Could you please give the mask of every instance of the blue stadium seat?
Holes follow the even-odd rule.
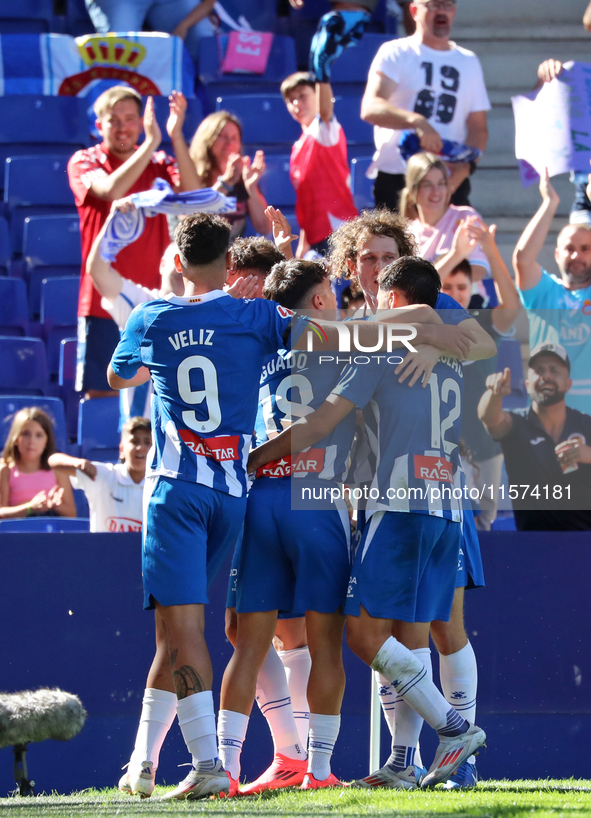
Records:
[[[369,69],[376,54],[382,44],[391,40],[393,36],[386,34],[366,33],[359,44],[346,49],[333,64],[331,75],[333,88],[337,94],[349,96],[354,93],[361,96],[366,85]]]
[[[7,336],[27,336],[29,332],[29,310],[25,283],[22,279],[13,277],[0,277],[0,335]]]
[[[59,371],[60,345],[62,340],[77,335],[77,312],[79,288],[79,278],[74,276],[45,278],[41,286],[41,305],[40,318],[47,349],[47,359],[50,376],[57,376]]]
[[[43,395],[49,394],[49,376],[46,359],[45,343],[39,338],[23,338],[0,336],[0,394]]]
[[[0,434],[1,448],[4,447],[15,413],[21,409],[32,406],[38,407],[48,414],[53,423],[57,450],[63,452],[69,452],[64,406],[62,400],[56,397],[40,397],[34,398],[29,395],[15,394],[11,395],[0,395]]]
[[[29,302],[31,314],[35,319],[39,316],[41,305],[41,284],[43,279],[59,276],[74,276],[79,280],[81,261],[81,252],[79,222],[78,216],[66,215],[29,216],[24,220],[23,249],[24,273],[28,280],[29,292]]]
[[[0,217],[0,275],[8,275],[10,272],[12,256],[12,246],[8,222],[5,218]]]
[[[284,207],[293,207],[295,204],[295,191],[291,182],[289,174],[289,155],[284,154],[266,156],[266,162],[267,168],[265,173],[260,180],[260,188],[268,203],[283,210]]]
[[[227,36],[222,35],[218,37],[203,37],[200,42],[199,77],[205,88],[210,106],[214,109],[216,97],[224,95],[229,89],[233,93],[251,93],[255,91],[276,93],[281,82],[285,77],[297,70],[295,43],[291,37],[275,36],[264,75],[244,74],[222,74],[221,65],[227,44]]]
[[[88,103],[83,97],[27,95],[0,96],[0,162],[4,162],[8,156],[56,153],[72,154],[78,149],[90,144],[90,137],[87,110]]]
[[[204,115],[201,101],[197,98],[187,98],[187,109],[185,119],[183,126],[183,132],[186,142],[190,143],[193,136]],[[168,152],[172,152],[172,146],[166,130],[166,125],[169,115],[169,105],[167,96],[154,96],[154,100],[156,116],[162,135],[162,141],[161,148]],[[143,100],[145,104],[146,98],[144,96]]]
[[[60,343],[58,381],[61,397],[65,408],[68,439],[75,440],[77,436],[79,404],[83,394],[75,391],[75,384],[77,353],[77,338],[63,338]]]
[[[108,398],[83,399],[79,404],[78,435],[79,456],[92,460],[104,462],[117,462],[119,458],[119,444],[120,436],[119,432],[120,406],[118,397]]]
[[[282,145],[283,151],[291,149],[291,145],[302,135],[301,127],[289,114],[281,94],[245,94],[225,93],[216,99],[216,111],[226,110],[238,117],[242,124],[243,136],[243,143],[256,149],[261,148],[267,150],[270,145]],[[251,150],[245,148],[245,153]]]
[[[510,410],[524,408],[528,405],[529,400],[525,386],[525,381],[523,363],[521,352],[521,344],[518,340],[504,338],[499,341],[497,345],[498,352],[497,359],[497,372],[503,371],[507,366],[511,371],[511,393],[503,399],[503,409]]]
[[[371,157],[356,157],[351,160],[351,180],[354,202],[358,210],[376,207],[372,192],[374,181],[366,177],[366,173],[371,163]]]
[[[52,0],[20,0],[16,2],[12,0],[0,0],[0,34],[11,33],[46,33],[52,31],[53,17],[53,5]]]
[[[355,148],[356,155],[359,155],[360,146],[364,146],[368,155],[372,155],[374,151],[373,126],[362,120],[360,115],[361,99],[348,97],[335,97],[335,115],[344,130],[348,146]]]
[[[0,521],[0,532],[5,533],[9,532],[16,533],[48,533],[89,532],[89,519],[79,518],[57,517],[38,517],[18,518]]]
[[[10,211],[10,222],[11,236],[14,252],[20,253],[22,249],[24,222],[25,217],[34,215],[69,214],[75,216],[76,212],[73,195],[68,183],[67,170],[68,157],[62,155],[10,156],[5,163],[5,177],[4,200]]]

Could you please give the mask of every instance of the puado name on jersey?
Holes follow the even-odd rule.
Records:
[[[195,345],[213,346],[212,338],[215,331],[202,328],[198,330],[194,329],[183,330],[174,334],[173,336],[169,336],[168,339],[175,350]]]

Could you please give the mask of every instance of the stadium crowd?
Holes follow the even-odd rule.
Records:
[[[400,1],[407,35],[384,42],[373,58],[360,104],[360,119],[374,126],[375,150],[370,166],[375,207],[359,212],[351,189],[347,134],[336,116],[331,73],[344,51],[362,43],[378,1],[333,2],[310,41],[309,66],[276,82],[288,113],[301,129],[288,161],[296,208],[286,215],[264,187],[270,154],[257,146],[249,157],[240,118],[224,108],[205,115],[187,144],[187,98],[172,90],[166,122],[166,151],[153,97],[146,101],[129,85],[113,85],[93,102],[99,143],[74,152],[66,169],[80,219],[82,259],[78,306],[76,401],[106,401],[121,391],[121,406],[110,422],[120,435],[118,465],[86,457],[80,441],[58,452],[50,416],[32,404],[15,415],[0,462],[0,517],[75,516],[81,489],[89,502],[90,532],[142,529],[144,607],[155,612],[156,651],[148,673],[136,741],[119,789],[132,795],[152,796],[162,744],[176,716],[190,756],[191,772],[165,799],[237,797],[290,786],[306,789],[344,786],[331,769],[344,689],[342,639],[373,670],[393,744],[386,765],[350,785],[363,788],[474,787],[478,780],[475,756],[487,737],[476,724],[477,662],[463,623],[464,591],[485,585],[477,535],[507,521],[519,530],[591,530],[591,413],[587,343],[568,344],[568,338],[584,336],[591,297],[591,206],[580,176],[571,222],[558,233],[555,255],[559,277],[544,270],[539,260],[560,201],[547,173],[540,179],[541,204],[515,246],[512,278],[497,245],[497,228],[470,205],[471,180],[487,147],[489,100],[478,56],[451,40],[457,0]],[[214,713],[212,671],[204,629],[208,587],[232,553],[225,631],[235,649],[221,684],[221,708]],[[213,2],[155,4],[149,24],[183,37],[198,60],[200,38],[211,33]],[[255,782],[240,783],[240,755],[255,700],[269,724],[275,751],[269,768]],[[148,13],[141,3],[86,2],[98,32],[141,24]],[[440,740],[431,765],[423,765],[418,738],[425,720]],[[559,75],[563,64],[549,59],[539,67],[540,83]],[[430,638],[439,652],[440,688],[432,681]]]

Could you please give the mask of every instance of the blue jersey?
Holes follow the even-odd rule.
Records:
[[[247,301],[235,299],[220,290],[199,296],[187,297],[173,296],[140,305],[133,310],[111,362],[114,373],[125,379],[131,379],[142,364],[149,369],[154,388],[152,415],[154,447],[147,474],[164,476],[201,484],[234,496],[243,496],[247,491],[246,465],[255,423],[260,375],[265,358],[278,349],[288,345],[295,314],[273,302],[257,299]]]
[[[462,494],[461,473],[458,469],[463,370],[458,359],[445,357],[437,363],[426,388],[399,383],[392,367],[384,365],[346,367],[339,384],[333,391],[364,409],[364,416],[371,454],[368,460],[373,475],[366,513],[367,519],[377,510],[423,513],[447,518],[459,522],[461,518]],[[445,323],[456,325],[471,316],[454,300],[445,294],[439,294],[436,307]]]
[[[311,413],[322,404],[339,381],[343,365],[325,361],[321,363],[322,357],[318,353],[310,352],[281,350],[266,361],[261,374],[259,405],[255,430],[256,446],[260,445],[278,434],[298,419]],[[284,477],[290,476],[294,478],[312,476],[321,479],[342,481],[348,470],[351,446],[356,425],[355,414],[351,413],[332,433],[297,455],[268,464],[258,470],[257,476]]]

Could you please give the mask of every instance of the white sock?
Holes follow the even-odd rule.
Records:
[[[468,724],[446,701],[428,677],[428,673],[421,660],[393,637],[389,637],[379,650],[371,665],[373,669],[378,671],[391,680],[396,690],[416,711],[422,718],[442,736],[456,736],[468,730]]]
[[[440,655],[440,680],[443,693],[448,702],[465,718],[471,723],[475,722],[478,675],[475,654],[469,641],[464,648],[450,655]],[[471,763],[475,762],[474,755],[467,760]]]
[[[419,738],[423,723],[423,718],[399,695],[395,693],[394,712],[394,729],[391,754],[386,763],[395,770],[403,770],[412,765],[423,766],[419,748]],[[427,678],[432,681],[432,674],[431,653],[429,648],[415,649],[411,652],[421,661],[427,671]]]
[[[307,689],[311,666],[311,659],[308,646],[286,651],[277,651],[285,670],[288,687],[291,698],[293,713],[300,740],[301,745],[306,752],[308,741],[308,731],[310,714],[307,699]]]
[[[158,767],[160,751],[165,738],[175,718],[177,710],[177,695],[168,691],[150,688],[146,688],[144,692],[141,714],[133,752],[129,763],[140,763],[144,761],[152,761],[154,772]]]
[[[316,780],[323,781],[331,775],[330,761],[340,728],[340,716],[325,715],[310,713],[309,740],[308,773],[312,774]]]
[[[193,763],[196,767],[200,762],[215,760],[218,756],[217,748],[213,697],[211,691],[203,691],[178,700],[177,709],[179,724],[186,744],[193,759]]]
[[[273,646],[269,650],[257,678],[256,699],[260,709],[269,724],[273,740],[275,753],[280,753],[292,759],[304,760],[307,752],[301,744],[291,705],[285,670]]]
[[[218,716],[218,740],[220,756],[224,769],[228,772],[232,779],[238,779],[240,774],[240,756],[248,725],[249,717],[236,711],[220,710]]]

